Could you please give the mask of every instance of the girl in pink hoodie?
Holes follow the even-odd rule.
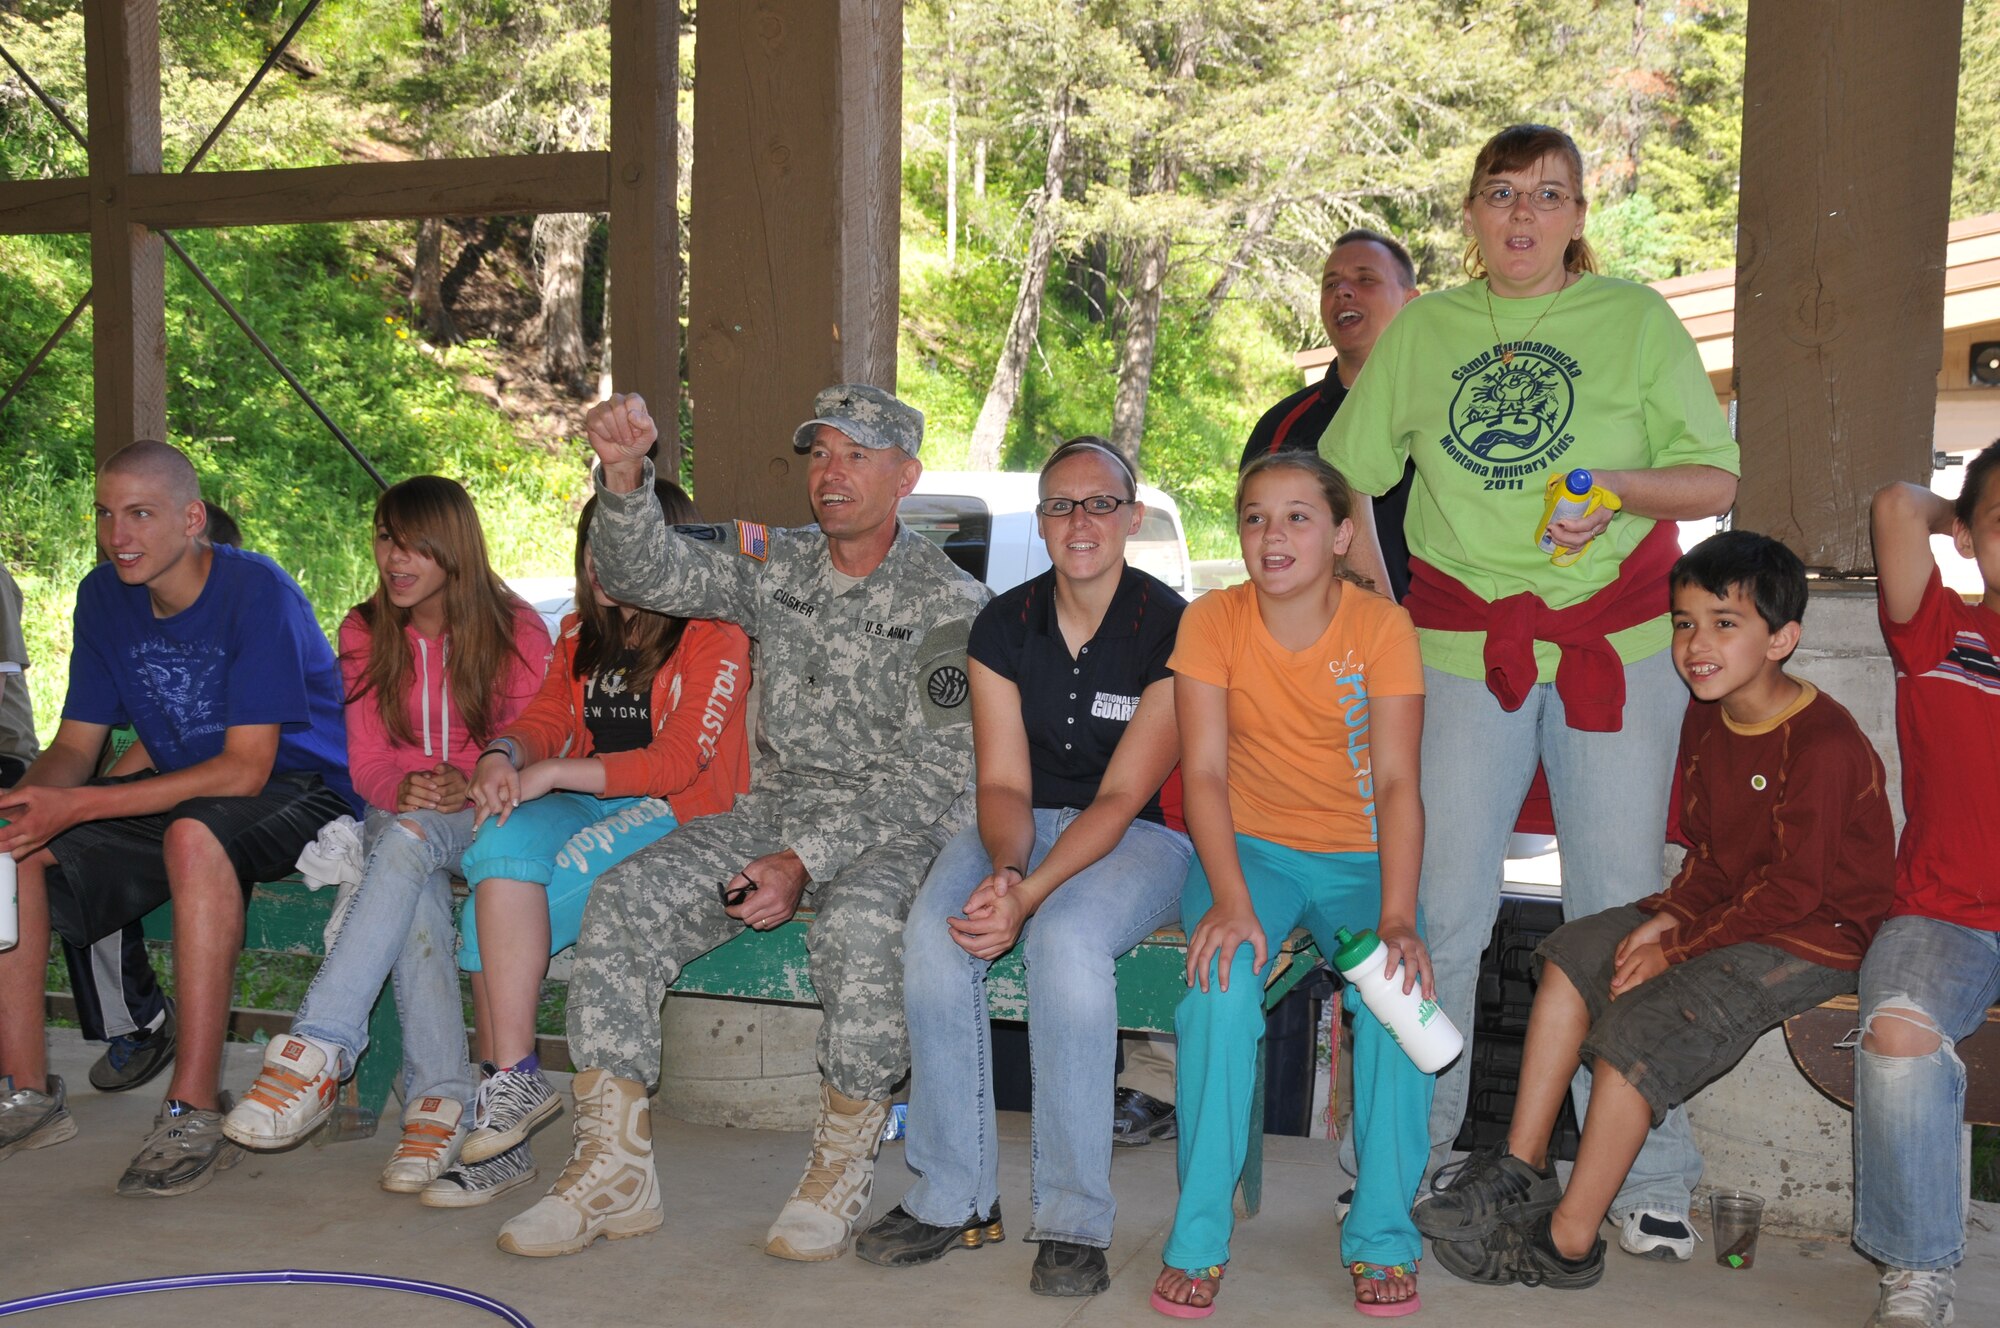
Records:
[[[380,1183],[391,1192],[417,1193],[456,1159],[473,1090],[453,948],[450,878],[474,835],[467,783],[482,746],[517,717],[540,686],[551,649],[540,616],[507,589],[490,567],[477,512],[462,486],[449,479],[425,475],[394,485],[377,500],[373,543],[380,579],[376,593],[350,613],[339,629],[350,768],[355,788],[369,806],[362,834],[365,867],[354,902],[287,1036],[272,1040],[258,1081],[224,1121],[225,1134],[248,1149],[273,1150],[299,1142],[324,1120],[367,1042],[367,1020],[383,983],[393,973],[404,1040],[404,1133]]]

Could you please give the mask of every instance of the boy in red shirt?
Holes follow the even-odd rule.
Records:
[[[1691,851],[1666,891],[1566,924],[1537,949],[1538,985],[1508,1141],[1467,1158],[1454,1178],[1419,1202],[1413,1214],[1443,1268],[1470,1281],[1583,1289],[1602,1277],[1605,1246],[1597,1231],[1650,1129],[1671,1109],[1732,1068],[1764,1031],[1838,993],[1853,992],[1868,943],[1890,903],[1894,836],[1882,762],[1845,708],[1782,669],[1798,643],[1808,590],[1801,560],[1774,539],[1740,530],[1714,536],[1680,559],[1672,571],[1672,655],[1693,696],[1680,737],[1681,823]],[[1564,1191],[1547,1156],[1551,1130],[1580,1060],[1593,1071],[1590,1104],[1568,1189]]]
[[[1963,1260],[1967,1182],[1960,1142],[1966,1072],[1952,1045],[1977,1030],[2000,991],[2000,724],[2000,442],[1971,461],[1955,505],[1915,485],[1893,484],[1876,495],[1872,509],[1881,626],[1896,674],[1897,720],[1906,821],[1897,858],[1892,913],[1868,954],[1859,985],[1864,1035],[1857,1055],[1854,1121],[1856,1246],[1884,1267],[1872,1328],[1936,1328],[1951,1321],[1953,1269]],[[1933,535],[1950,536],[1959,555],[1976,561],[1985,592],[1977,605],[1946,589],[1932,554]]]

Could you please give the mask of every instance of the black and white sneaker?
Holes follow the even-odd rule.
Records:
[[[533,1130],[561,1112],[561,1100],[540,1071],[501,1070],[486,1062],[481,1068],[485,1076],[477,1091],[474,1106],[473,1128],[461,1148],[460,1161],[473,1164],[490,1160],[522,1144]]]
[[[1113,1144],[1122,1147],[1142,1146],[1156,1140],[1170,1140],[1178,1137],[1175,1104],[1162,1101],[1140,1090],[1120,1087],[1115,1092],[1113,1123]]]
[[[1661,1261],[1686,1261],[1691,1260],[1698,1234],[1682,1215],[1653,1210],[1635,1210],[1625,1216],[1620,1225],[1619,1247],[1630,1255]]]
[[[524,1143],[485,1161],[473,1163],[456,1162],[419,1192],[419,1202],[426,1206],[445,1208],[463,1208],[483,1205],[520,1186],[532,1183],[537,1177],[537,1167],[528,1146]]]

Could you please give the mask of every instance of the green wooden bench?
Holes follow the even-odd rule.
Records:
[[[672,990],[676,993],[816,1006],[805,941],[812,914],[805,912],[770,932],[745,934],[689,964]],[[1185,991],[1186,938],[1180,927],[1159,930],[1116,963],[1120,1031],[1172,1032],[1174,1010]],[[246,912],[244,950],[323,956],[322,933],[337,894],[332,888],[309,892],[297,877],[254,887]],[[371,1135],[397,1084],[401,1063],[400,1026],[391,987],[386,985],[371,1013],[368,1045],[344,1091],[337,1137]],[[1294,932],[1266,967],[1265,1009],[1272,1008],[1314,969],[1318,954],[1309,933]],[[988,1010],[993,1018],[1024,1021],[1029,1017],[1025,968],[1018,949],[992,965],[987,981]],[[1250,1216],[1260,1208],[1265,1068],[1260,1044],[1248,1153],[1238,1195],[1241,1211]],[[169,903],[147,917],[144,924],[149,939],[171,940],[172,907]]]

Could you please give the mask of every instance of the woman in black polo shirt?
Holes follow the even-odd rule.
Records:
[[[859,1257],[887,1266],[911,1266],[1000,1237],[996,1124],[984,976],[990,963],[1020,943],[1025,945],[1035,1106],[1030,1241],[1041,1242],[1029,1286],[1040,1295],[1089,1295],[1105,1289],[1114,1207],[1109,1178],[1117,1022],[1113,963],[1155,929],[1173,921],[1192,848],[1179,813],[1178,742],[1169,658],[1184,602],[1172,588],[1125,563],[1124,546],[1142,517],[1132,467],[1101,438],[1078,438],[1057,449],[1041,472],[1039,526],[1053,567],[992,601],[975,622],[969,643],[979,818],[939,855],[910,913],[905,935],[905,1000],[914,1063],[906,1157],[920,1178],[899,1206],[858,1239]]]

